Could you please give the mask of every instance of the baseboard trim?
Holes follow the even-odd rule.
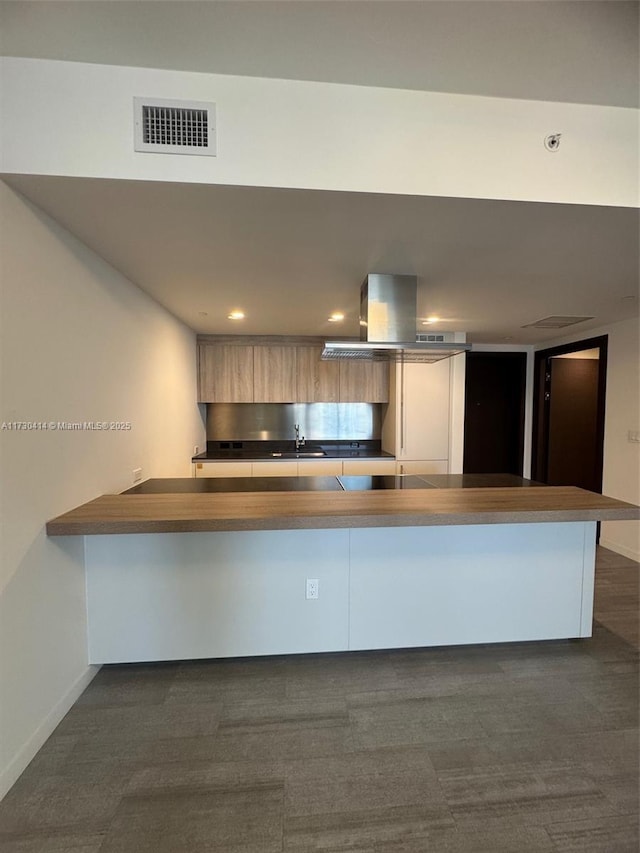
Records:
[[[603,547],[637,562],[640,562],[640,552],[629,548],[607,539],[601,538],[599,544]]]
[[[96,675],[101,666],[93,665],[88,667],[67,692],[47,715],[30,738],[21,748],[6,768],[0,772],[0,801],[6,795],[66,714]]]

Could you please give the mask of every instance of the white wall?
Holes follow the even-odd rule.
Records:
[[[587,333],[577,333],[538,345],[536,351],[603,335],[608,335],[607,374],[603,480],[603,494],[638,505],[640,501],[640,444],[628,441],[628,432],[640,430],[640,320],[636,317],[621,322],[591,330]],[[640,560],[640,522],[628,521],[603,522],[600,541],[603,546],[636,560]]]
[[[132,483],[132,468],[143,467],[145,476],[189,476],[193,445],[204,443],[204,427],[196,401],[195,336],[191,331],[35,207],[0,182],[2,257],[0,303],[0,421],[129,421],[131,431],[0,430],[0,519],[2,527],[0,575],[0,796],[9,788],[93,675],[87,663],[84,555],[82,538],[47,539],[44,530],[46,520],[104,493],[122,490]]]
[[[2,172],[322,189],[351,191],[630,206],[638,204],[638,127],[636,110],[592,105],[507,99],[343,85],[5,57],[3,61],[2,107],[5,131],[0,143],[3,159]],[[217,104],[218,157],[138,153],[133,150],[133,96],[209,101]],[[543,145],[546,135],[562,132],[559,151],[550,154]]]

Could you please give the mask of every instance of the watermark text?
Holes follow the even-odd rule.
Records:
[[[132,429],[132,423],[123,421],[52,421],[3,421],[0,426],[0,429],[4,431],[128,431]]]

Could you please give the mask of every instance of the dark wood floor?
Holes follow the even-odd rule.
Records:
[[[596,618],[592,640],[132,666],[104,667],[0,805],[0,849],[5,853],[169,853],[216,851],[252,853],[324,851],[362,853],[638,853],[638,564],[602,549],[598,556]]]

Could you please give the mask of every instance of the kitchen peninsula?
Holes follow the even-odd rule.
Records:
[[[47,523],[49,536],[85,536],[89,649],[90,663],[126,662],[587,637],[591,636],[596,520],[640,518],[640,508],[573,487],[529,487],[441,488],[425,481],[424,488],[395,488],[378,491],[342,491],[330,482],[337,478],[323,478],[319,489],[218,492],[204,491],[201,483],[187,492],[163,491],[102,496]],[[309,579],[316,581],[317,598],[307,597]]]

